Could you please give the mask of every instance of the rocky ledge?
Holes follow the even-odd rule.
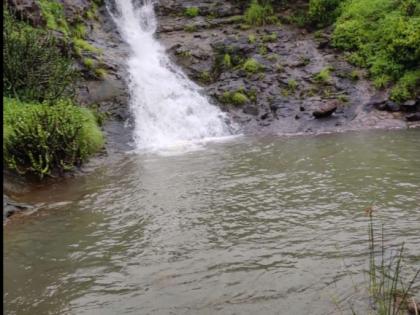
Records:
[[[213,103],[218,105],[234,119],[245,133],[272,133],[279,134],[316,133],[379,128],[403,128],[418,126],[420,99],[411,101],[399,106],[388,100],[388,95],[386,91],[379,92],[365,79],[366,75],[363,70],[357,69],[347,63],[339,52],[330,47],[328,30],[316,36],[294,26],[285,24],[246,28],[241,24],[240,17],[242,10],[232,2],[222,1],[198,1],[160,0],[157,8],[159,23],[158,36],[175,62],[182,67],[188,76],[203,88],[203,93],[209,95]],[[193,6],[201,13],[194,17],[188,17],[185,13],[187,8]]]

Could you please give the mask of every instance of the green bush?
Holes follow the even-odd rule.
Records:
[[[396,99],[400,102],[415,96],[419,89],[407,84],[405,75],[420,67],[420,2],[409,0],[372,0],[368,1],[360,0],[350,0],[343,6],[341,15],[337,21],[333,36],[333,43],[336,47],[352,52],[348,60],[357,65],[368,68],[371,77],[377,87],[384,87],[389,84],[396,83],[394,94]],[[418,80],[411,80],[416,85],[418,88]],[[412,77],[413,73],[407,76]]]
[[[52,106],[45,103],[40,104],[34,103],[24,103],[8,98],[3,98],[4,107],[3,130],[3,140],[4,160],[7,167],[21,174],[34,174],[40,178],[57,172],[61,173],[70,170],[75,166],[79,165],[90,155],[101,149],[104,143],[103,137],[93,113],[88,109],[75,106],[70,102],[61,100]]]
[[[344,0],[309,0],[309,6],[307,14],[307,20],[312,24],[318,27],[326,26],[334,22],[340,12],[340,5]]]
[[[248,58],[244,63],[242,67],[242,69],[248,73],[255,74],[253,73],[257,73],[263,70],[264,67],[254,59],[252,58]]]
[[[34,28],[22,22],[17,21],[6,8],[3,12],[4,19],[3,38],[3,81],[4,95],[11,97],[18,97],[23,100],[52,101],[72,94],[72,84],[77,76],[77,71],[73,68],[70,56],[61,51],[59,46],[64,44],[56,39],[47,32],[40,29]]]
[[[195,7],[190,7],[186,8],[185,12],[185,16],[190,17],[188,18],[193,18],[199,15],[199,8]]]
[[[410,98],[415,94],[417,89],[417,94],[420,87],[420,70],[416,70],[412,71],[407,71],[404,75],[393,88],[391,91],[391,99],[398,102],[402,102]]]
[[[274,14],[274,10],[268,0],[261,3],[257,0],[252,0],[251,4],[245,12],[244,18],[245,22],[249,25],[261,26],[263,25],[275,23],[277,20]]]

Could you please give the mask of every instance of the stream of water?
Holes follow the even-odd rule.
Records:
[[[227,117],[202,94],[199,87],[187,78],[185,74],[175,65],[171,63],[165,52],[165,48],[154,38],[157,24],[152,0],[145,0],[133,4],[133,0],[115,0],[115,5],[111,13],[124,39],[131,48],[131,55],[128,61],[128,69],[130,76],[130,103],[135,122],[134,139],[138,149],[151,149],[181,145],[192,141],[229,135],[229,128],[227,124]]]
[[[420,130],[406,131],[370,132],[287,138],[237,138],[227,142],[208,143],[200,150],[175,155],[133,154],[118,156],[92,173],[34,191],[26,196],[28,202],[39,203],[43,209],[23,220],[6,225],[4,236],[4,298],[6,315],[44,314],[261,314],[350,314],[350,305],[354,304],[361,314],[367,314],[368,302],[366,298],[367,277],[363,272],[368,265],[367,219],[363,210],[374,203],[378,222],[384,223],[387,248],[406,242],[406,267],[410,270],[420,265]]]

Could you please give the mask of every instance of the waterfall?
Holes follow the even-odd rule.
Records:
[[[163,148],[191,141],[224,136],[229,134],[229,129],[226,123],[227,116],[215,106],[209,103],[208,99],[200,93],[200,87],[188,79],[186,75],[175,65],[170,61],[163,46],[156,39],[154,35],[157,27],[157,21],[154,10],[154,1],[150,0],[137,1],[133,0],[115,0],[112,16],[118,27],[123,38],[130,47],[131,52],[127,62],[129,74],[130,105],[134,118],[134,138],[137,149]]]

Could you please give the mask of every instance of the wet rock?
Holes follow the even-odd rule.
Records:
[[[374,108],[378,110],[384,111],[387,110],[386,105],[388,98],[388,96],[383,93],[379,93],[372,96],[369,101],[365,106],[368,109]]]
[[[258,108],[255,106],[251,105],[247,105],[243,108],[243,112],[246,114],[252,115],[254,116],[258,116],[259,112]]]
[[[414,100],[410,100],[408,101],[407,101],[401,105],[401,111],[408,112],[416,112],[418,110],[416,101]]]
[[[389,101],[386,102],[386,110],[393,112],[397,112],[401,110],[401,109],[400,105],[395,102],[389,100]]]
[[[337,109],[338,107],[338,101],[334,100],[333,100],[321,105],[319,108],[314,111],[313,112],[313,116],[316,118],[323,118],[331,116]]]
[[[413,114],[406,116],[406,120],[410,122],[413,122],[420,121],[420,113],[417,113]]]
[[[266,120],[269,116],[269,113],[264,113],[264,114],[260,116],[261,121],[262,120]]]
[[[3,193],[3,220],[4,220],[17,213],[30,210],[34,208],[28,204],[18,203],[12,200],[5,195]]]

